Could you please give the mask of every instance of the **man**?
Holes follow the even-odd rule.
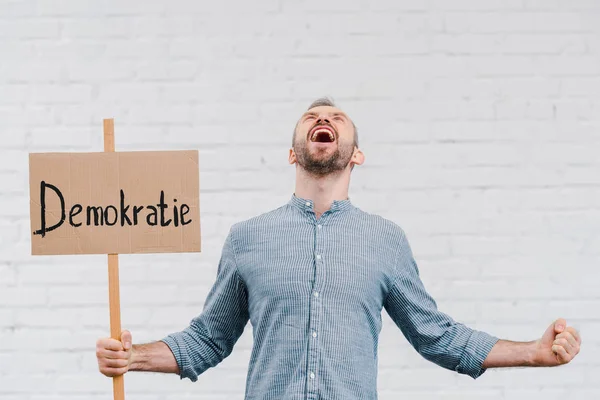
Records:
[[[246,387],[246,400],[339,399],[376,399],[378,338],[382,324],[380,311],[384,308],[414,348],[425,358],[443,367],[477,378],[488,368],[519,366],[554,366],[568,363],[579,352],[581,340],[577,331],[560,319],[551,324],[539,340],[530,342],[504,341],[456,322],[438,310],[435,302],[425,290],[404,231],[393,222],[357,209],[347,197],[352,167],[363,164],[364,156],[359,148],[356,128],[350,118],[327,99],[318,99],[297,122],[289,155],[289,164],[296,164],[296,188],[291,200],[280,208],[232,226],[225,242],[215,283],[207,297],[203,311],[186,329],[154,343],[134,346],[129,331],[122,332],[121,341],[101,338],[96,345],[100,371],[107,376],[121,375],[130,370],[175,373],[195,381],[202,372],[216,365],[229,355],[248,321],[252,322],[254,341]]]

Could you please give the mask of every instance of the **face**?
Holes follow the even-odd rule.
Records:
[[[320,106],[311,109],[304,113],[298,122],[293,147],[290,153],[290,163],[296,163],[312,175],[322,176],[341,171],[353,164],[360,164],[362,155],[355,145],[354,128],[352,121],[345,113],[336,107]]]

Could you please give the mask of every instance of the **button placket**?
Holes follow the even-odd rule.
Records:
[[[324,258],[322,252],[324,244],[323,231],[323,225],[329,214],[326,212],[318,219],[313,220],[315,232],[315,246],[313,255],[314,259],[315,277],[312,294],[309,325],[311,340],[309,344],[309,353],[307,369],[308,389],[308,398],[316,398],[318,395],[318,368],[320,352],[319,346],[318,333],[322,311],[322,306],[320,288],[321,290],[324,278],[323,262]]]
[[[313,396],[317,396],[317,385],[316,374],[318,370],[318,365],[319,353],[318,342],[316,338],[316,330],[318,329],[321,315],[321,299],[318,291],[314,290],[312,295],[310,315],[310,329],[312,340],[309,344],[308,373],[307,377],[309,381],[308,391],[309,399]]]

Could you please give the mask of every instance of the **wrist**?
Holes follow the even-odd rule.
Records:
[[[535,340],[537,341],[528,342],[527,347],[525,352],[526,354],[526,366],[531,367],[536,367],[541,365],[539,354],[539,341]]]
[[[132,345],[130,357],[129,368],[130,371],[137,371],[141,370],[142,360],[142,355],[140,351],[140,346],[138,345]]]

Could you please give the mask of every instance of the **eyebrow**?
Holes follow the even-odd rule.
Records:
[[[347,119],[348,119],[348,117],[345,113],[341,112],[335,112],[328,114],[331,116],[341,116]],[[302,117],[303,118],[310,115],[311,116],[316,116],[319,114],[315,112],[308,111],[303,114]]]
[[[341,116],[345,118],[349,118],[348,117],[345,113],[341,112],[336,112],[330,115],[335,116]]]

